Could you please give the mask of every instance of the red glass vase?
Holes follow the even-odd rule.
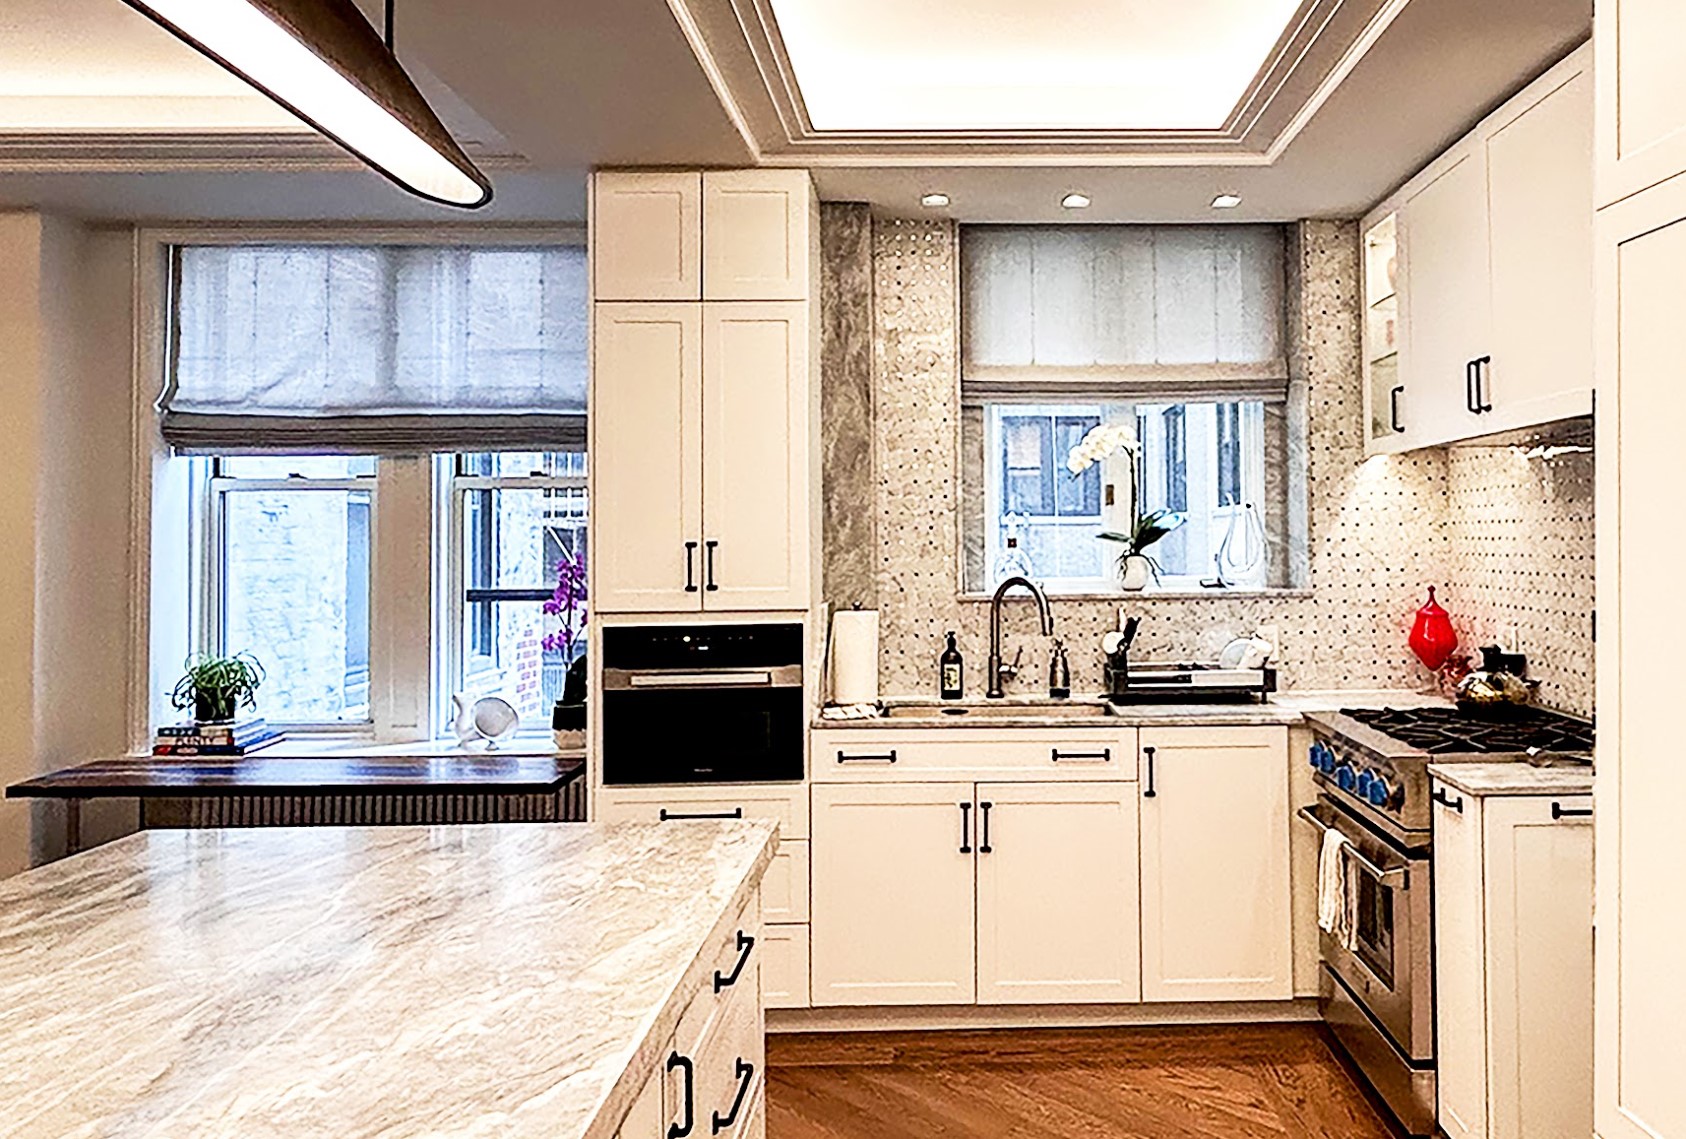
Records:
[[[1435,599],[1435,587],[1429,588],[1429,600],[1417,613],[1414,626],[1409,639],[1409,646],[1421,662],[1431,671],[1436,671],[1444,665],[1458,645],[1458,639],[1449,614]]]

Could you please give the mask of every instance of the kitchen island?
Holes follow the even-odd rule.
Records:
[[[760,881],[777,847],[775,826],[760,822],[701,822],[679,827],[580,824],[145,832],[0,883],[0,1135],[33,1137],[534,1136],[586,1139],[613,1136],[637,1104],[660,1099],[661,1071],[682,1018],[719,990],[722,949],[754,942]],[[750,971],[739,1003],[748,1007],[759,1048],[760,1011]]]

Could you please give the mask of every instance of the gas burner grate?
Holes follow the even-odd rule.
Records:
[[[1433,755],[1457,753],[1524,753],[1534,749],[1559,752],[1590,752],[1594,745],[1593,725],[1541,709],[1520,708],[1507,712],[1502,719],[1484,719],[1447,706],[1414,709],[1342,709],[1342,713],[1405,744]]]

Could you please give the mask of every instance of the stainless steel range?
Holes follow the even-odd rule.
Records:
[[[1448,706],[1412,709],[1345,709],[1336,713],[1307,713],[1314,737],[1308,756],[1320,794],[1316,805],[1300,809],[1300,818],[1320,830],[1336,829],[1349,841],[1347,873],[1356,875],[1356,908],[1351,949],[1326,932],[1321,935],[1323,1015],[1340,1041],[1412,1135],[1433,1135],[1435,1119],[1435,1072],[1429,763],[1590,760],[1594,732],[1590,723],[1538,709],[1516,709],[1503,719],[1480,719]]]

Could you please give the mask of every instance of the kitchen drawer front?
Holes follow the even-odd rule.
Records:
[[[864,729],[817,731],[813,734],[812,779],[817,783],[932,781],[1027,778],[1041,782],[1071,780],[1133,781],[1137,778],[1137,729],[1121,726],[1117,728],[1051,729],[1004,728]]]
[[[605,787],[598,790],[596,820],[603,822],[684,822],[688,817],[770,819],[779,822],[781,839],[806,839],[809,833],[808,789],[804,784],[770,783],[672,787]]]
[[[720,936],[706,955],[711,964],[701,989],[683,1014],[675,1038],[675,1047],[683,1054],[694,1057],[709,1046],[732,1006],[738,1002],[759,1006],[759,965],[763,952],[763,937],[758,914],[758,902],[752,900]]]
[[[696,1058],[696,1125],[692,1134],[703,1137],[739,1135],[750,1120],[764,1084],[765,1048],[764,1028],[759,1002],[748,992],[731,1001],[714,1034],[705,1040]]]
[[[810,873],[809,844],[807,840],[782,841],[761,885],[762,921],[769,923],[805,923],[809,921]]]
[[[810,926],[806,924],[778,925],[770,924],[763,927],[761,984],[765,1008],[807,1008],[811,1006],[810,983]]]

